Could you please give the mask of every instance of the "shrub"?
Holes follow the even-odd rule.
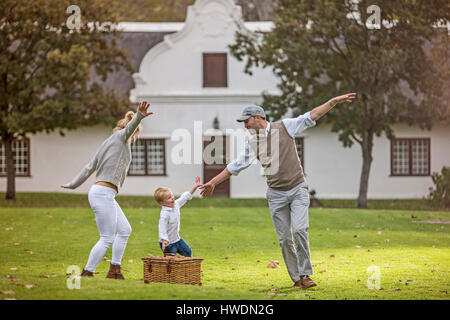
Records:
[[[439,207],[443,207],[450,208],[450,167],[444,166],[441,171],[441,174],[435,171],[432,175],[432,179],[435,187],[434,188],[430,187],[430,191],[429,198],[433,204]]]

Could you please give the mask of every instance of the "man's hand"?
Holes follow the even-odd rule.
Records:
[[[153,114],[153,112],[149,112],[147,111],[150,105],[151,104],[145,101],[143,101],[139,103],[138,107],[138,111],[144,115],[146,117],[152,114]]]
[[[211,181],[207,183],[200,186],[199,188],[202,190],[200,194],[205,197],[210,196],[213,192],[215,188],[215,183],[214,185]]]
[[[350,93],[348,94],[347,94],[332,98],[331,100],[332,104],[335,104],[347,102],[352,102],[352,100],[356,97],[356,93]]]
[[[318,120],[320,118],[324,115],[337,104],[347,102],[352,102],[352,100],[356,97],[356,93],[349,93],[347,94],[335,97],[331,99],[325,103],[311,110],[310,115],[311,119],[314,121]]]

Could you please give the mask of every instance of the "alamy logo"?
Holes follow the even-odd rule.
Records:
[[[66,281],[66,285],[69,290],[78,289],[82,288],[81,287],[81,278],[80,273],[81,275],[80,267],[79,267],[75,265],[71,265],[67,267],[66,272],[69,276]]]
[[[381,10],[379,6],[377,5],[370,5],[367,9],[367,14],[372,14],[367,18],[366,23],[366,27],[369,29],[381,29]]]
[[[81,11],[79,6],[75,5],[71,5],[67,7],[66,12],[68,14],[72,14],[67,18],[66,25],[69,30],[74,30],[75,28],[78,32],[81,28]]]
[[[381,282],[380,280],[381,276],[381,272],[379,267],[374,265],[367,267],[367,272],[369,275],[367,281],[367,285],[368,289],[380,289],[381,287]]]

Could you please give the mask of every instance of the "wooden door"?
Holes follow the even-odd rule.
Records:
[[[227,145],[228,145],[226,136],[213,136],[211,137],[204,137],[203,146],[203,181],[208,182],[214,177],[226,168],[227,163],[228,159],[227,154]],[[216,186],[212,197],[230,197],[230,181],[228,178],[227,180]]]

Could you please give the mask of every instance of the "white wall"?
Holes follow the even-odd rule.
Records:
[[[344,148],[338,138],[337,134],[331,133],[329,124],[323,126],[311,128],[306,131],[307,135],[305,139],[305,172],[311,189],[315,189],[319,198],[356,198],[359,191],[359,183],[362,166],[362,154],[359,144],[355,144],[350,148]],[[420,198],[429,194],[429,187],[433,186],[431,177],[406,177],[390,176],[390,141],[384,136],[374,138],[373,159],[369,181],[368,198]],[[450,126],[435,126],[432,131],[424,131],[416,127],[410,127],[406,125],[395,125],[394,130],[397,138],[415,138],[424,137],[431,138],[431,173],[441,171],[442,166],[450,166]]]

